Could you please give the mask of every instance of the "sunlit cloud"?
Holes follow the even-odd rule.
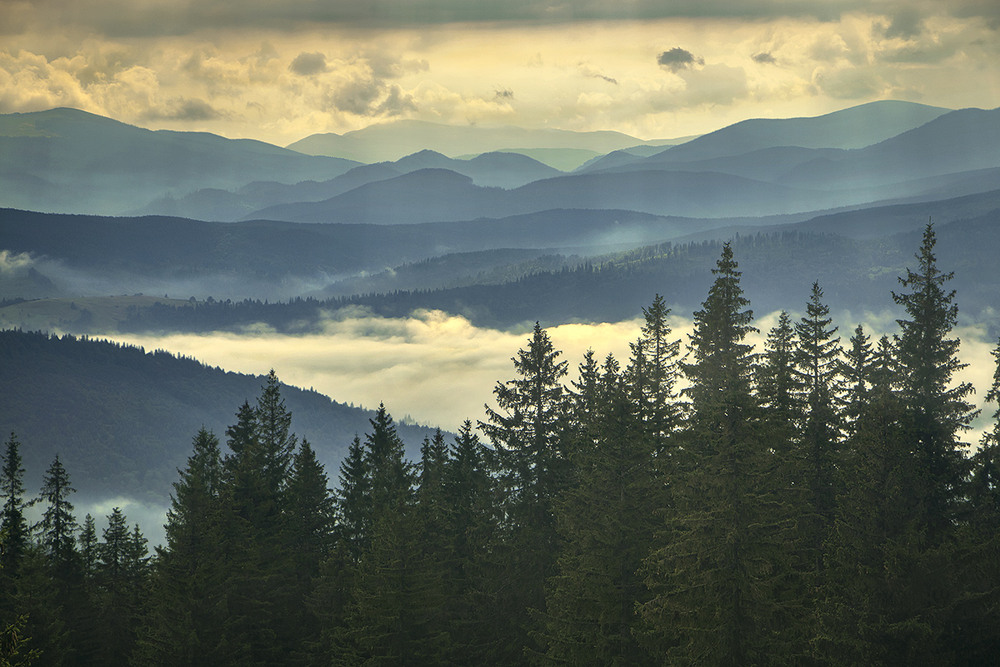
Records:
[[[483,419],[485,404],[492,404],[495,383],[514,378],[512,357],[529,342],[530,327],[507,331],[476,327],[465,318],[436,311],[417,311],[409,318],[384,318],[356,308],[330,313],[319,334],[283,335],[258,325],[240,333],[148,335],[118,335],[113,338],[150,349],[163,349],[197,358],[203,362],[237,372],[263,374],[274,368],[284,383],[315,389],[338,401],[373,407],[383,402],[397,418],[408,416],[424,424],[455,430],[466,419]],[[612,323],[572,323],[545,330],[571,370],[567,381],[577,378],[577,368],[589,348],[600,361],[612,353],[624,367],[630,356],[630,345],[640,334],[641,320]],[[992,381],[994,366],[990,352],[995,346],[981,326],[963,325],[954,332],[962,341],[960,357],[968,366],[955,378],[979,388],[976,399],[981,402]],[[873,339],[899,331],[894,321],[899,313],[885,312],[853,314],[846,312],[833,314],[842,346],[846,347],[859,322]],[[777,323],[779,312],[760,314],[754,323],[759,331],[748,338],[760,353],[769,330]],[[686,351],[693,325],[689,315],[672,314],[669,321],[675,339],[682,340],[681,352]],[[985,410],[966,440],[976,444],[994,409]],[[804,314],[792,311],[793,322]]]
[[[987,4],[842,3],[628,3],[628,10],[604,3],[571,3],[552,13],[544,3],[445,3],[434,12],[416,3],[406,18],[397,7],[382,7],[381,20],[369,4],[251,3],[236,13],[212,2],[177,10],[176,3],[154,2],[116,6],[116,2],[83,2],[69,8],[52,0],[39,3],[4,3],[0,9],[0,26],[6,14],[8,33],[0,50],[0,112],[36,111],[57,106],[71,106],[153,128],[208,131],[234,137],[247,136],[285,145],[317,132],[344,132],[403,117],[444,123],[510,125],[584,130],[615,129],[646,139],[676,137],[705,132],[750,117],[818,115],[856,103],[891,97],[951,107],[1000,105],[1000,42]],[[160,34],[129,33],[144,13],[153,18]],[[435,17],[417,26],[424,10]]]

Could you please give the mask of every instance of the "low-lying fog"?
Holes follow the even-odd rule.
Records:
[[[320,335],[284,335],[260,327],[240,333],[145,335],[112,335],[114,340],[182,354],[230,371],[263,375],[273,368],[284,383],[315,389],[338,401],[372,408],[382,401],[397,420],[405,418],[455,431],[464,419],[481,420],[496,383],[513,378],[512,356],[528,342],[531,325],[508,331],[475,327],[465,318],[436,311],[418,311],[408,318],[385,318],[357,309],[329,316]],[[616,323],[566,324],[546,329],[555,347],[570,364],[567,380],[577,379],[577,367],[587,349],[593,349],[601,361],[610,352],[625,365],[630,345],[640,334],[640,319]],[[984,326],[960,326],[954,333],[962,340],[961,359],[968,364],[959,377],[974,384],[980,404],[991,384],[995,366],[991,352],[996,342],[987,340]],[[152,545],[161,541],[164,510],[119,497],[97,502],[77,503],[80,519],[89,510],[100,523],[113,506],[121,506],[132,522],[139,521]],[[834,317],[845,347],[859,320],[873,340],[883,332],[895,332],[895,315],[887,313],[854,316],[845,312]],[[985,407],[965,441],[976,444],[991,421],[994,406]],[[751,337],[760,353],[766,332],[777,323],[778,313],[770,313],[754,322],[762,332]],[[686,344],[692,320],[677,316],[670,318],[674,335]],[[332,482],[337,471],[328,470]],[[802,315],[793,312],[793,322]]]

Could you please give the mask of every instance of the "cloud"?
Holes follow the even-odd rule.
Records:
[[[755,54],[751,57],[754,62],[762,64],[774,64],[777,62],[775,58],[771,53],[767,52],[760,52]]]
[[[910,7],[904,7],[897,12],[892,18],[891,24],[885,30],[885,37],[890,38],[895,38],[910,39],[920,35],[923,30],[923,18],[921,14],[917,9]]]
[[[611,3],[604,0],[569,0],[557,3],[546,0],[512,0],[508,2],[471,2],[467,0],[409,0],[405,2],[357,2],[353,0],[288,0],[278,3],[268,0],[245,0],[237,4],[227,0],[203,0],[181,3],[171,0],[37,0],[29,1],[0,2],[0,30],[12,35],[47,26],[55,30],[79,29],[114,37],[140,37],[195,34],[210,27],[235,31],[265,30],[290,32],[319,27],[332,27],[368,30],[447,25],[490,24],[515,26],[530,25],[560,25],[603,21],[608,22],[707,19],[750,21],[790,19],[836,21],[847,13],[872,11],[872,3],[864,0],[685,0],[636,0],[626,3]],[[940,3],[920,2],[920,11],[943,11],[961,18],[977,17],[992,21],[1000,20],[1000,11],[992,0],[951,0],[942,7]],[[912,6],[914,0],[886,0],[875,4],[877,9],[889,13]]]
[[[619,85],[619,81],[612,77],[605,75],[600,71],[585,63],[581,63],[578,67],[581,74],[589,78],[599,79],[614,85]]]
[[[193,356],[205,363],[231,371],[259,374],[274,368],[284,383],[313,388],[339,401],[373,407],[382,401],[395,416],[410,415],[420,422],[455,431],[464,419],[481,419],[496,382],[513,378],[512,356],[527,343],[531,330],[504,331],[475,327],[467,319],[437,311],[418,311],[408,318],[384,318],[360,309],[345,309],[330,314],[320,334],[292,336],[263,331],[249,336],[231,333],[164,335],[114,335],[116,340]],[[627,360],[629,343],[639,335],[638,321],[609,324],[569,324],[547,329],[555,345],[573,370],[591,346],[601,359],[609,353]]]
[[[303,76],[309,76],[320,73],[325,72],[327,68],[326,58],[324,54],[318,52],[308,53],[302,52],[295,58],[289,66],[290,71]]]
[[[358,307],[329,313],[321,334],[284,335],[264,330],[244,335],[232,333],[153,335],[113,335],[115,340],[191,356],[209,365],[217,365],[229,371],[264,375],[273,367],[284,382],[297,386],[312,387],[338,401],[373,407],[382,401],[395,416],[410,415],[419,422],[455,431],[464,419],[482,419],[484,405],[493,401],[493,387],[515,376],[511,359],[529,341],[530,328],[507,331],[476,327],[465,318],[438,311],[417,311],[407,318],[383,318]],[[624,366],[629,357],[629,344],[641,334],[639,320],[612,323],[566,324],[546,329],[561,359],[569,362],[570,373],[567,381],[576,379],[577,368],[589,348],[601,359],[612,353]],[[996,346],[983,325],[958,327],[953,334],[961,340],[959,359],[969,364],[954,379],[974,384],[981,407],[996,365],[989,352]],[[841,312],[831,314],[844,347],[859,321],[873,339],[898,332],[893,311],[856,313]],[[769,329],[777,323],[778,312],[759,315],[753,324],[760,330],[747,338],[760,352]],[[670,315],[672,338],[682,340],[681,350],[684,354],[693,323],[689,316]],[[995,407],[988,407],[965,440],[976,443]],[[793,322],[806,313],[791,311]]]
[[[658,65],[675,73],[693,66],[704,64],[704,59],[695,57],[691,52],[679,47],[674,47],[667,51],[661,52],[657,59]]]
[[[5,276],[9,277],[22,275],[26,271],[32,267],[35,263],[28,253],[13,253],[7,250],[0,250],[0,276]]]
[[[152,120],[199,121],[219,119],[222,115],[206,101],[199,99],[182,99],[170,100],[163,108],[149,110],[146,117]]]

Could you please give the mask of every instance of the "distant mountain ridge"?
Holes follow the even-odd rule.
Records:
[[[151,131],[78,110],[62,108],[42,112],[0,115],[0,205],[54,212],[120,214],[143,205],[167,192],[188,192],[202,187],[235,188],[256,180],[280,180],[289,184],[309,179],[328,179],[348,171],[359,163],[337,158],[308,156],[256,140],[232,140],[206,133]]]
[[[515,149],[572,149],[592,151],[600,154],[645,143],[640,139],[619,132],[609,131],[578,132],[555,129],[532,129],[509,127],[452,126],[416,120],[402,120],[391,123],[379,124],[342,134],[329,133],[313,134],[286,147],[310,155],[337,156],[364,162],[393,161],[421,150],[428,149],[453,157],[464,155],[508,151]]]

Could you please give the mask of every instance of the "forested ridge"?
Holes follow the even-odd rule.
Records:
[[[653,298],[627,360],[588,352],[574,373],[539,324],[514,358],[513,378],[495,385],[495,402],[476,426],[468,420],[450,442],[440,433],[423,441],[419,462],[409,462],[389,411],[380,406],[365,437],[353,440],[338,472],[335,491],[309,443],[296,437],[273,372],[254,404],[244,403],[223,436],[202,429],[176,482],[163,545],[149,558],[140,532],[114,512],[100,540],[88,516],[80,530],[72,513],[70,476],[57,458],[44,476],[41,523],[27,526],[18,437],[11,434],[4,448],[0,620],[0,658],[15,664],[443,664],[988,665],[1000,649],[995,616],[1000,609],[1000,410],[975,452],[962,439],[975,414],[970,385],[958,382],[955,295],[935,258],[935,231],[928,225],[915,258],[890,295],[902,312],[896,333],[876,340],[858,325],[848,339],[832,322],[820,282],[812,285],[799,321],[783,313],[759,350],[747,342],[755,324],[732,245],[724,245],[688,341],[674,338],[663,297]],[[1000,399],[1000,367],[986,398]]]

